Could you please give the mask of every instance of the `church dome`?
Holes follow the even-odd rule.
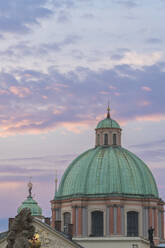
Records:
[[[120,127],[118,123],[114,120],[110,118],[105,118],[105,119],[100,121],[97,126],[96,129],[103,128],[119,128],[120,130]]]
[[[131,152],[119,146],[110,146],[106,147],[102,146],[99,146],[92,149],[88,150],[79,156],[73,161],[65,172],[62,178],[59,188],[58,192],[56,192],[55,199],[62,199],[82,197],[96,197],[117,196],[121,196],[141,198],[158,198],[158,192],[156,184],[153,176],[151,172],[145,163],[139,158]]]
[[[121,132],[122,130],[117,122],[111,119],[109,106],[108,105],[107,114],[107,118],[99,122],[95,130],[96,134],[96,139],[95,148],[87,150],[75,159],[68,167],[63,176],[58,190],[55,195],[55,200],[62,199],[84,197],[92,198],[96,197],[121,196],[137,198],[159,198],[158,190],[152,173],[144,162],[134,154],[121,146]]]
[[[31,211],[32,216],[42,216],[42,209],[39,207],[37,202],[30,196],[27,197],[27,198],[18,209],[17,211],[18,213],[24,208],[29,208]]]
[[[22,205],[17,209],[17,213],[20,213],[21,210],[25,208],[29,208],[31,211],[31,215],[34,216],[40,216],[41,218],[42,214],[42,210],[39,206],[37,202],[33,199],[32,195],[32,191],[33,183],[32,185],[31,181],[29,181],[28,186],[29,190],[29,194],[27,198],[23,203],[22,201]]]

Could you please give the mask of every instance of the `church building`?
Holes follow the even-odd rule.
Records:
[[[133,153],[122,147],[122,130],[119,124],[111,118],[109,106],[107,112],[107,117],[99,122],[95,130],[95,144],[94,148],[87,150],[76,158],[67,168],[63,176],[58,189],[51,203],[52,215],[52,227],[66,231],[71,224],[72,226],[73,239],[86,248],[95,247],[133,247],[131,248],[149,247],[148,238],[148,228],[154,228],[154,241],[156,245],[164,241],[164,201],[160,198],[155,180],[148,166],[139,158]]]

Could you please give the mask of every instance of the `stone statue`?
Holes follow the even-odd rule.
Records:
[[[21,211],[15,218],[11,226],[11,229],[7,237],[7,244],[6,248],[30,248],[30,243],[28,240],[33,238],[35,231],[35,229],[33,225],[32,226],[33,218],[31,215],[31,212],[29,208],[25,208],[21,210]]]
[[[150,247],[154,247],[153,235],[154,229],[153,227],[152,229],[152,225],[148,230],[148,238],[150,242]]]
[[[31,177],[30,180],[28,184],[29,192],[29,196],[27,197],[32,197],[32,189],[33,185],[31,181]]]

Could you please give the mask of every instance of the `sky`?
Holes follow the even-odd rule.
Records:
[[[140,157],[150,168],[156,180],[160,197],[165,200],[165,50],[165,34],[164,30],[165,16],[165,0],[50,0],[6,0],[0,2],[0,142],[0,231],[7,230],[7,219],[16,215],[17,209],[26,198],[28,194],[27,183],[32,176],[34,198],[43,209],[43,215],[51,216],[50,203],[54,196],[55,186],[54,179],[57,170],[59,183],[65,169],[74,158],[89,148],[94,147],[95,133],[94,129],[99,121],[106,117],[107,102],[110,101],[111,115],[122,127],[122,146],[128,149]]]

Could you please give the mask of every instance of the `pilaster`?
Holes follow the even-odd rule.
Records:
[[[109,208],[109,216],[110,230],[110,235],[113,235],[114,233],[114,208],[115,207],[111,206]]]

